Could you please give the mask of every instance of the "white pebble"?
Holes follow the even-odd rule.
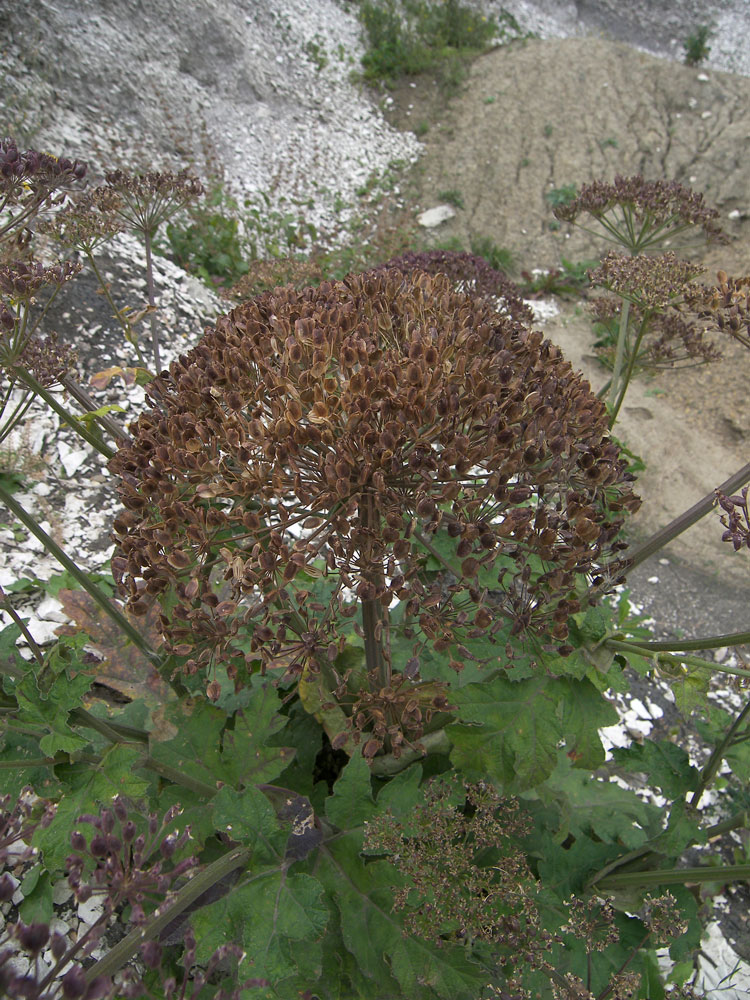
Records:
[[[642,719],[651,721],[651,716],[650,714],[641,700],[637,698],[633,698],[630,702],[631,709]]]

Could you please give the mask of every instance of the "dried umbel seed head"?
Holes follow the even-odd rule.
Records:
[[[49,388],[62,381],[65,376],[74,366],[76,359],[76,354],[74,350],[64,345],[58,345],[56,334],[51,334],[45,338],[32,337],[24,347],[18,359],[18,364],[32,373],[36,380],[45,387]],[[3,354],[0,348],[0,361]]]
[[[720,270],[717,274],[717,284],[713,286],[698,285],[692,288],[686,297],[686,303],[696,314],[702,320],[750,348],[750,305],[748,298],[750,291],[750,275],[737,278],[727,276],[726,272]]]
[[[36,849],[24,846],[19,852],[19,846],[29,844],[36,827],[48,828],[54,817],[56,808],[54,804],[38,798],[31,786],[25,786],[17,800],[12,801],[10,794],[0,798],[0,864],[4,863],[12,850],[17,860],[25,860],[34,854]]]
[[[542,929],[536,902],[536,884],[516,840],[530,831],[529,817],[520,811],[517,800],[501,799],[491,787],[482,784],[465,786],[465,799],[453,782],[432,780],[425,786],[424,801],[418,804],[407,819],[398,818],[387,812],[366,824],[364,850],[369,853],[385,853],[403,878],[394,895],[394,908],[407,910],[404,922],[406,931],[439,944],[450,940],[491,943],[511,965],[521,956],[527,965],[538,966],[549,944],[549,935]],[[494,849],[495,863],[485,868],[480,860],[487,849]]]
[[[360,690],[356,696],[349,697],[343,684],[341,692],[337,692],[340,702],[347,711],[348,728],[332,741],[334,750],[345,744],[350,733],[354,745],[362,744],[363,757],[371,759],[387,745],[394,758],[399,758],[406,747],[414,748],[437,713],[446,713],[454,710],[455,706],[449,704],[446,686],[437,682],[412,684],[405,676],[401,675],[394,678],[391,686],[374,691]]]
[[[661,244],[670,234],[688,227],[699,227],[708,240],[725,242],[726,238],[717,222],[719,211],[706,205],[702,195],[677,183],[660,180],[648,181],[641,175],[626,177],[616,175],[613,183],[598,181],[582,186],[580,193],[575,199],[555,208],[554,214],[561,221],[574,222],[580,214],[585,213],[600,221],[605,220],[615,211],[624,211],[638,230],[646,226],[651,230],[659,229],[658,238],[652,241]]]
[[[619,933],[615,923],[615,910],[610,901],[595,896],[586,900],[573,896],[567,904],[569,911],[568,922],[560,929],[583,942],[588,952],[602,951],[609,945],[619,940]]]
[[[592,284],[601,286],[636,305],[644,312],[663,310],[671,303],[684,297],[690,284],[706,268],[678,258],[672,251],[658,256],[639,255],[635,256],[625,255],[613,250],[608,253],[597,268],[588,273]]]
[[[133,907],[131,918],[135,923],[145,920],[144,901],[154,895],[158,903],[176,878],[195,871],[198,863],[195,857],[185,857],[185,848],[190,840],[190,827],[179,833],[166,831],[179,813],[179,807],[171,807],[160,820],[154,815],[148,818],[148,833],[135,838],[139,817],[137,812],[132,819],[124,801],[118,797],[113,800],[112,809],[103,809],[98,815],[86,814],[78,817],[78,828],[71,833],[72,854],[66,859],[68,882],[79,902],[89,898],[93,888],[105,893],[105,908],[110,911],[127,899]],[[87,839],[86,826],[93,828]]]
[[[605,407],[551,344],[483,301],[455,291],[447,276],[383,271],[303,290],[277,289],[237,308],[154,384],[160,406],[133,425],[133,443],[119,451],[110,468],[121,477],[125,513],[114,522],[118,548],[113,567],[136,614],[167,592],[160,621],[165,640],[190,673],[221,661],[236,679],[249,659],[295,671],[336,653],[351,596],[384,609],[399,600],[435,650],[453,649],[456,663],[465,657],[460,643],[512,624],[515,632],[549,630],[563,642],[569,616],[577,610],[576,585],[616,548],[622,510],[638,508],[616,446],[609,440]],[[456,574],[425,574],[425,540],[440,533],[455,553]],[[316,597],[310,581],[326,577]]]
[[[127,225],[136,230],[153,235],[162,223],[186,205],[204,195],[204,188],[200,181],[183,170],[176,174],[168,172],[151,172],[135,174],[117,170],[104,174],[108,187],[97,189],[92,196],[97,207],[101,212],[109,212],[118,217]]]
[[[468,253],[435,249],[421,252],[409,252],[390,260],[374,270],[396,269],[404,273],[420,270],[432,274],[446,274],[453,282],[457,290],[466,292],[476,298],[490,298],[498,300],[498,309],[508,314],[516,322],[528,324],[533,322],[533,311],[523,300],[520,290],[503,272],[493,268],[485,258]]]
[[[39,231],[52,237],[64,246],[80,252],[93,254],[97,248],[111,239],[124,228],[124,222],[116,216],[113,210],[119,203],[115,194],[107,189],[98,190],[57,211],[51,219],[46,220],[39,225]]]
[[[681,911],[676,899],[670,892],[665,892],[661,896],[654,898],[650,894],[645,897],[642,914],[642,919],[651,932],[651,942],[652,946],[668,945],[671,941],[685,933],[688,925],[684,915]]]
[[[247,261],[248,270],[246,274],[230,288],[220,293],[227,298],[239,303],[256,296],[264,291],[280,286],[289,285],[299,288],[319,283],[325,278],[321,267],[314,256],[305,258],[293,257],[284,257]]]

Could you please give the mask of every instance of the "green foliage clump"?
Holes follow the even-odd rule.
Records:
[[[707,59],[711,51],[710,47],[707,43],[713,32],[712,26],[702,25],[696,28],[686,39],[684,43],[685,54],[684,61],[687,66],[695,66]]]
[[[458,68],[455,62],[483,50],[496,38],[502,41],[520,35],[520,29],[511,15],[502,10],[499,20],[488,18],[455,0],[401,0],[363,0],[359,6],[359,16],[366,32],[368,48],[362,59],[363,75],[366,80],[392,82],[403,76],[415,75],[447,66],[448,77],[454,79]]]
[[[234,283],[246,272],[248,267],[241,237],[237,201],[228,194],[222,186],[215,186],[200,205],[193,206],[185,219],[168,223],[166,232],[170,255],[179,266],[211,283]]]
[[[511,251],[506,248],[498,246],[489,236],[473,236],[470,241],[470,247],[472,253],[485,259],[494,270],[509,271],[514,268],[514,257]]]
[[[558,188],[553,188],[545,193],[545,201],[553,208],[570,203],[576,198],[578,192],[575,184],[564,185]]]
[[[589,285],[589,271],[596,266],[597,260],[586,260],[574,262],[562,256],[560,267],[538,272],[521,271],[521,275],[524,280],[522,291],[528,298],[538,298],[546,296],[555,295],[562,297],[576,297],[584,294]]]
[[[305,221],[300,211],[303,203],[295,203],[291,209],[287,209],[282,198],[279,207],[275,207],[266,193],[244,199],[242,204],[227,191],[222,182],[216,182],[204,203],[191,206],[181,220],[169,224],[167,228],[168,252],[180,266],[214,285],[232,286],[248,272],[251,262],[263,258],[280,258],[305,247],[317,237],[315,226]]]

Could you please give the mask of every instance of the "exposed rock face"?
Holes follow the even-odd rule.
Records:
[[[68,155],[82,157],[101,169],[118,159],[128,168],[178,166],[195,159],[200,174],[226,172],[227,180],[243,191],[263,190],[275,197],[314,199],[308,220],[321,225],[337,192],[347,201],[372,172],[384,169],[393,158],[414,158],[418,146],[413,136],[396,133],[348,77],[362,54],[357,17],[331,0],[286,0],[282,5],[274,0],[195,0],[135,0],[0,0],[0,34],[5,44],[0,60],[4,96],[0,96],[0,118],[6,129]]]

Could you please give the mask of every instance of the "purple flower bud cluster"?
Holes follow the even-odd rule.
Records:
[[[740,494],[728,496],[717,490],[716,495],[718,504],[724,512],[719,518],[726,529],[722,536],[722,541],[731,541],[736,552],[743,547],[750,547],[750,513],[748,509],[748,486],[742,489]]]
[[[186,827],[181,833],[168,832],[181,809],[175,805],[159,820],[155,813],[149,816],[146,831],[141,832],[140,816],[132,817],[124,801],[116,796],[110,808],[102,810],[98,816],[89,814],[78,817],[78,824],[86,824],[92,828],[88,839],[79,827],[71,835],[72,854],[66,859],[68,882],[78,901],[87,900],[95,890],[102,895],[105,908],[109,914],[125,901],[130,902],[132,921],[140,925],[147,920],[145,905],[153,897],[153,905],[159,905],[177,878],[196,871],[198,860],[191,855],[172,862],[190,840],[190,828]]]
[[[37,186],[57,187],[68,181],[84,179],[88,167],[82,162],[32,150],[20,151],[13,138],[0,139],[0,189],[20,179],[31,180]]]
[[[51,266],[45,266],[37,261],[26,261],[16,260],[0,267],[0,292],[13,300],[29,300],[43,287],[47,285],[60,286],[80,272],[82,264],[69,261],[61,261]]]

